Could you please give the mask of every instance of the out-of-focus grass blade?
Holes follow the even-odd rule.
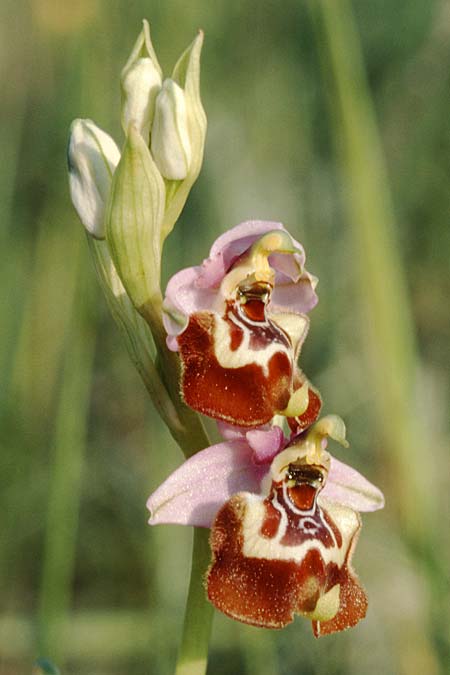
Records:
[[[35,663],[32,671],[32,675],[60,675],[59,669],[50,661],[48,659],[40,658]]]
[[[366,347],[371,367],[371,382],[376,426],[384,446],[382,460],[391,475],[391,497],[395,499],[403,535],[411,546],[410,550],[416,560],[427,562],[435,556],[430,535],[435,517],[432,493],[434,467],[431,447],[425,447],[424,408],[426,401],[422,391],[419,411],[416,404],[418,360],[414,329],[402,260],[397,239],[386,168],[365,72],[358,35],[349,0],[321,0],[311,6],[319,28],[321,55],[329,69],[332,94],[329,99],[332,117],[337,111],[336,138],[343,176],[348,194],[346,201],[352,233],[357,281],[365,322]],[[416,630],[421,642],[413,640],[416,660],[427,664],[427,672],[438,673],[439,667],[431,641],[429,615],[424,611],[416,623],[404,623],[405,631],[400,629],[396,644],[400,662],[405,664],[404,651]]]
[[[395,223],[385,164],[362,59],[361,51],[349,4],[346,0],[338,1],[322,0],[311,5],[321,25],[321,54],[330,70],[332,117],[337,113],[336,138],[347,195],[346,203],[351,227],[356,271],[364,320],[365,344],[371,367],[371,383],[377,424],[384,448],[383,460],[393,473],[391,485],[405,532],[419,545],[423,544],[433,520],[432,502],[429,498],[431,475],[423,467],[423,430],[415,403],[417,364],[415,335],[402,260],[395,230]]]
[[[247,675],[257,672],[260,675],[277,675],[279,672],[278,659],[275,636],[271,631],[266,631],[262,640],[261,635],[261,631],[252,627],[246,626],[242,626],[238,624],[236,633],[242,650]]]
[[[29,264],[30,268],[26,297],[21,308],[21,323],[16,340],[16,348],[12,363],[11,395],[20,414],[37,428],[42,435],[54,403],[55,390],[59,376],[68,326],[72,314],[80,252],[80,244],[84,243],[79,233],[69,233],[62,228],[57,228],[47,222],[42,222]],[[53,211],[49,216],[48,220],[55,217]]]
[[[71,586],[75,555],[80,491],[85,445],[85,440],[94,348],[94,333],[88,319],[89,302],[84,289],[86,275],[82,264],[75,265],[76,278],[75,295],[69,331],[66,337],[66,348],[60,397],[54,428],[53,461],[49,486],[44,558],[40,596],[38,650],[60,661],[64,655],[60,653],[61,645],[61,623],[69,609],[71,597]]]

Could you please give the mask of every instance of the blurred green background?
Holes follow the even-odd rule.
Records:
[[[0,7],[1,154],[0,175],[0,366],[0,507],[0,674],[30,673],[36,657],[51,657],[65,673],[164,675],[173,671],[189,573],[191,532],[185,527],[147,527],[146,496],[181,462],[181,454],[155,414],[100,294],[81,225],[69,201],[65,153],[70,120],[88,116],[121,142],[118,78],[145,16],[150,20],[154,43],[166,74],[200,27],[206,32],[201,89],[209,123],[204,168],[165,250],[164,282],[173,271],[205,258],[213,239],[225,229],[249,218],[281,220],[306,247],[309,270],[320,278],[319,301],[301,359],[302,367],[324,396],[325,410],[345,417],[351,447],[335,454],[357,467],[384,490],[388,504],[383,512],[367,515],[354,563],[369,595],[368,618],[352,631],[315,641],[308,622],[300,619],[279,633],[253,629],[215,615],[209,674],[440,674],[449,662],[449,600],[446,580],[449,561],[448,494],[449,383],[444,365],[449,362],[450,150],[450,3],[446,0],[301,1],[99,0],[2,0]]]

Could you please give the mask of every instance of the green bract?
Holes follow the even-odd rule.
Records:
[[[122,156],[114,176],[110,197],[109,212],[107,219],[107,239],[113,260],[127,292],[136,308],[140,311],[160,290],[159,286],[161,251],[160,229],[164,214],[165,200],[165,186],[162,178],[142,137],[134,126],[130,125]]]

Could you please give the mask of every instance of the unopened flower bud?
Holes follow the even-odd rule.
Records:
[[[161,223],[164,215],[165,197],[165,184],[142,137],[132,124],[130,126],[127,138],[112,186],[107,221],[107,241],[115,267],[126,291],[136,309],[144,315],[149,304],[154,298],[160,294],[159,285],[161,257]]]
[[[165,178],[171,180],[182,180],[186,178],[191,160],[191,145],[188,130],[186,98],[183,90],[173,79],[166,79],[156,100],[155,111],[151,136],[151,151],[158,169]]]
[[[145,57],[137,60],[123,69],[121,79],[122,103],[122,127],[127,134],[130,123],[133,123],[148,145],[150,128],[152,122],[156,96],[160,90],[162,81],[160,73],[151,58]]]
[[[120,158],[120,152],[113,139],[99,128],[90,120],[76,119],[72,124],[69,138],[68,153],[69,183],[72,202],[83,224],[89,233],[96,238],[101,239],[105,237],[105,227],[104,223],[105,207],[109,193],[113,174]]]

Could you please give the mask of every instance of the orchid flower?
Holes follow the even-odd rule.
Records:
[[[238,426],[253,427],[267,423],[278,413],[297,420],[298,429],[305,428],[317,418],[321,404],[320,397],[298,368],[296,362],[309,327],[309,321],[306,315],[317,303],[315,288],[318,280],[304,269],[305,255],[302,246],[292,238],[280,223],[264,221],[249,221],[240,224],[217,239],[203,264],[180,271],[169,281],[163,306],[168,348],[179,352],[182,364],[182,392],[185,402],[194,409],[206,415]]]
[[[327,436],[345,444],[345,426],[338,416],[327,416],[289,442],[279,427],[236,432],[234,438],[201,451],[178,468],[149,498],[150,524],[171,523],[211,527],[212,562],[207,575],[208,598],[219,610],[236,619],[257,626],[280,628],[292,620],[296,612],[311,619],[316,637],[355,625],[366,614],[367,598],[352,569],[351,560],[361,525],[358,511],[372,511],[383,507],[383,494],[355,470],[332,457],[326,450]]]

